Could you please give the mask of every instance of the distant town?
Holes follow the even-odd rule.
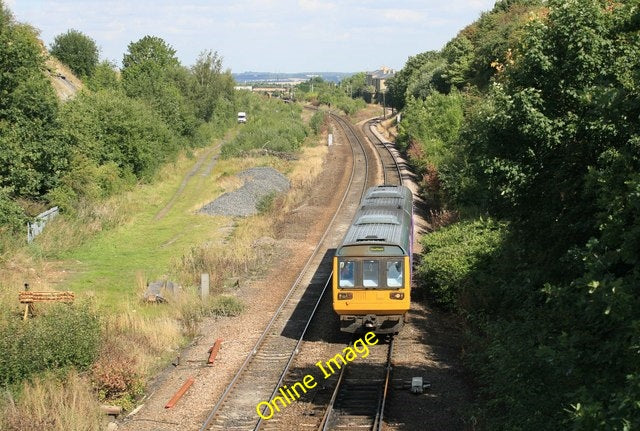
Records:
[[[309,72],[287,73],[261,72],[250,72],[232,73],[234,80],[239,84],[261,83],[262,84],[290,84],[294,85],[303,82],[307,81],[311,78],[316,77],[321,77],[324,81],[333,82],[338,82],[354,74],[355,72],[348,73],[346,72]]]

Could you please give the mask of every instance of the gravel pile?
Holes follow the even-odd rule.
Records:
[[[243,186],[232,192],[223,194],[215,200],[204,206],[199,212],[211,215],[240,216],[247,216],[256,214],[258,212],[256,207],[261,199],[273,192],[279,193],[286,191],[290,188],[289,180],[283,175],[274,169],[269,167],[257,167],[243,171],[237,175],[246,181]]]

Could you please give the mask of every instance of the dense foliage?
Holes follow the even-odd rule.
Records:
[[[326,112],[322,110],[319,110],[314,113],[309,122],[309,125],[315,134],[319,134],[322,130],[322,129],[327,127],[328,116]]]
[[[463,311],[469,308],[470,295],[474,294],[473,289],[482,285],[482,280],[475,280],[474,276],[480,273],[483,266],[487,264],[487,259],[503,244],[506,228],[490,219],[486,220],[479,219],[460,222],[449,227],[424,236],[420,240],[423,250],[424,257],[419,267],[416,275],[425,284],[429,286],[428,297],[445,309]]]
[[[105,60],[97,64],[91,76],[86,79],[86,83],[89,89],[96,91],[103,89],[116,90],[120,90],[120,82],[118,78],[118,74],[116,71],[116,65],[106,60]]]
[[[66,33],[56,36],[49,52],[66,65],[77,75],[83,77],[91,76],[95,70],[99,60],[99,50],[94,40],[81,32],[70,28]]]
[[[0,2],[0,84],[0,188],[9,196],[34,198],[40,196],[56,183],[57,174],[67,167],[67,151],[58,129],[58,107],[55,94],[45,74],[44,58],[40,44],[31,28],[26,25],[16,23],[4,4]]]
[[[233,122],[235,107],[233,81],[228,71],[222,71],[222,59],[213,51],[204,51],[192,68],[185,68],[179,63],[171,46],[159,37],[146,36],[130,44],[124,56],[122,73],[117,73],[115,65],[107,61],[98,62],[96,42],[74,29],[58,36],[52,46],[52,52],[85,80],[87,89],[63,105],[58,101],[47,75],[44,52],[33,28],[16,22],[4,3],[0,1],[0,143],[0,234],[5,236],[24,228],[25,221],[47,205],[58,205],[71,212],[77,207],[108,196],[134,184],[152,179],[159,166],[176,155],[180,149],[205,145],[212,136],[220,136]]]
[[[501,2],[449,42],[441,52],[414,56],[390,86],[404,110],[399,129],[412,163],[422,170],[426,198],[439,189],[440,201],[429,202],[462,211],[462,218],[485,212],[501,221],[498,225],[464,220],[422,241],[428,249],[419,272],[422,287],[439,302],[467,316],[473,336],[465,357],[480,390],[474,419],[485,429],[637,429],[640,425],[639,273],[640,251],[640,113],[639,86],[640,54],[639,11],[637,2],[551,0],[546,2],[509,0]]]
[[[70,306],[64,305],[50,305],[48,311],[36,319],[24,321],[6,316],[0,322],[0,385],[13,384],[40,372],[62,368],[75,367],[79,369],[88,369],[97,355],[100,341],[100,323],[96,312],[86,305]]]
[[[295,90],[296,98],[301,98],[317,105],[325,105],[331,108],[336,108],[348,115],[352,114],[365,107],[367,103],[358,95],[365,90],[358,90],[358,85],[364,85],[364,82],[359,82],[364,78],[364,74],[355,74],[351,79],[347,78],[341,86],[337,86],[333,83],[324,81],[322,78],[318,77],[313,78],[308,81],[298,85]]]
[[[230,141],[223,145],[221,153],[224,158],[242,155],[252,150],[263,150],[279,152],[295,152],[300,148],[309,131],[302,121],[300,114],[300,105],[285,103],[278,99],[265,100],[251,93],[243,94],[241,107],[249,114],[247,123],[243,125],[239,133]]]

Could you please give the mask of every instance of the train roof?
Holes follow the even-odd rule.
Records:
[[[336,254],[341,255],[350,254],[345,248],[361,246],[394,246],[401,249],[396,252],[403,255],[409,254],[411,237],[411,214],[406,212],[402,207],[393,206],[391,207],[363,207],[357,212],[356,216]],[[367,255],[366,250],[363,250],[363,254]]]
[[[377,185],[379,186],[370,187],[365,193],[363,200],[370,198],[397,198],[406,199],[412,197],[411,191],[406,187],[401,185]]]
[[[413,202],[411,191],[407,187],[401,186],[383,185],[381,186],[372,187],[367,190],[361,203],[361,208],[374,207],[390,207],[401,208],[411,215]]]

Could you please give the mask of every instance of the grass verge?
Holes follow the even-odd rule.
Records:
[[[308,147],[303,147],[296,161],[265,156],[261,157],[219,160],[211,170],[213,159],[206,161],[190,180],[163,219],[154,220],[155,216],[171,198],[194,163],[193,157],[182,156],[175,163],[165,166],[154,185],[141,185],[122,195],[83,209],[75,221],[60,216],[33,245],[20,248],[1,261],[0,304],[4,306],[3,318],[16,319],[19,315],[16,297],[24,281],[28,281],[34,290],[73,290],[80,298],[91,297],[101,315],[102,337],[98,356],[82,379],[100,400],[132,409],[137,396],[142,393],[146,379],[171,358],[198,331],[199,321],[210,316],[235,316],[243,310],[242,302],[234,296],[233,281],[260,273],[273,257],[277,226],[306,196],[315,176],[321,171],[322,161],[327,149],[314,143]],[[286,195],[275,197],[260,215],[242,219],[201,215],[195,211],[216,197],[241,185],[235,176],[239,171],[254,166],[270,166],[288,175],[294,188]],[[23,389],[5,397],[1,416],[9,419],[2,425],[9,429],[17,429],[23,419],[33,414],[33,403],[27,395],[37,390],[41,397],[63,397],[68,389],[52,376],[36,378]],[[145,304],[139,300],[148,282],[158,279],[177,280],[183,287],[178,295],[168,297],[169,304]],[[201,272],[210,272],[212,297],[204,302],[200,300],[195,287]],[[94,429],[89,425],[77,425],[65,429]],[[43,395],[43,386],[58,395]],[[208,149],[203,149],[194,153],[197,158]],[[53,422],[44,429],[58,429]]]

